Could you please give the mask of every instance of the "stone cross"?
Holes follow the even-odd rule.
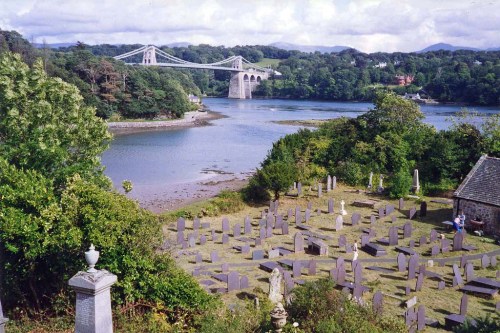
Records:
[[[69,286],[75,290],[76,296],[75,333],[113,333],[111,303],[111,295],[110,291],[111,287],[117,280],[117,276],[105,270],[96,270],[94,267],[98,260],[99,256],[99,252],[91,244],[89,251],[85,252],[85,257],[90,269],[86,271],[80,271],[69,280]]]
[[[413,180],[412,189],[414,193],[418,193],[420,191],[419,176],[418,169],[415,169],[414,172],[413,176]]]
[[[347,215],[347,213],[345,209],[345,202],[343,199],[340,203],[341,207],[340,214],[343,215]]]
[[[281,292],[282,276],[278,268],[274,268],[271,273],[269,280],[269,300],[274,304],[275,304],[282,301],[283,297],[282,293]]]

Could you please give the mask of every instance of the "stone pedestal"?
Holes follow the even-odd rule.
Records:
[[[105,270],[100,270],[93,272],[79,272],[69,280],[69,286],[75,290],[76,294],[76,306],[75,329],[75,333],[113,333],[110,288],[117,280],[116,276]]]

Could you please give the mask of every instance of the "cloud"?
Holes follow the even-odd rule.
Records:
[[[48,43],[82,41],[88,43],[145,43],[165,44],[176,42],[204,43],[229,46],[251,44],[267,44],[278,41],[314,45],[349,45],[366,52],[385,51],[413,51],[438,42],[444,42],[479,47],[500,46],[500,38],[496,32],[500,31],[500,0],[475,1],[447,0],[342,0],[249,0],[245,1],[223,0],[5,0],[0,1],[0,28],[16,30],[28,38],[39,40],[45,39]]]

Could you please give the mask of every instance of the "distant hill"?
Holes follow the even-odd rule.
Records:
[[[74,46],[77,44],[75,43],[48,43],[46,44],[45,45],[49,48],[56,49],[62,47],[69,47]],[[32,45],[36,48],[43,48],[44,46],[44,44],[43,43],[33,43]]]
[[[293,50],[297,50],[303,52],[314,52],[318,51],[322,53],[340,52],[347,49],[349,49],[352,47],[344,46],[319,46],[301,45],[289,43],[281,42],[276,42],[268,45],[272,46],[289,51]]]
[[[433,45],[432,45],[425,48],[419,51],[415,51],[418,53],[422,53],[436,51],[443,50],[447,51],[468,50],[477,51],[481,51],[481,49],[471,47],[461,46],[455,46],[450,44],[442,43],[438,43]]]

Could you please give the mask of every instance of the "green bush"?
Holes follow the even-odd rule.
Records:
[[[347,161],[339,164],[335,169],[335,173],[338,174],[338,179],[342,180],[347,184],[353,186],[357,185],[361,185],[366,176],[363,172],[363,169],[361,165],[355,162],[351,161]]]
[[[408,171],[404,169],[401,169],[395,174],[391,178],[391,184],[389,188],[389,196],[392,198],[399,198],[404,197],[409,194],[412,184],[412,177]]]
[[[471,320],[466,320],[464,324],[459,326],[456,326],[453,330],[454,333],[500,333],[500,317],[497,312],[496,314],[493,314],[493,318],[488,314],[478,318],[474,318],[475,324],[473,324]]]

